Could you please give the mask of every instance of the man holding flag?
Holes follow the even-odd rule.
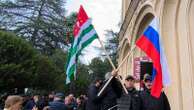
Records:
[[[99,42],[104,51],[105,52],[109,62],[113,68],[114,72],[116,68],[111,60],[109,55],[107,53],[104,46],[98,36],[91,22],[91,19],[89,19],[83,7],[81,5],[78,13],[77,16],[77,18],[76,23],[75,23],[73,31],[74,36],[74,40],[72,44],[68,54],[68,58],[66,72],[66,84],[69,84],[72,79],[75,79],[76,73],[76,66],[78,58],[81,53],[82,50],[86,47],[93,41],[96,39],[98,39]],[[126,90],[125,86],[121,83],[121,84],[125,91]],[[113,74],[112,77],[109,82],[110,84],[110,82],[114,76]],[[108,86],[108,83],[107,84]]]
[[[152,76],[150,76],[147,74],[145,74],[144,79],[144,89],[141,93],[142,106],[142,110],[170,110],[170,106],[167,98],[165,94],[162,90],[163,86],[167,86],[170,84],[169,71],[167,67],[167,63],[162,46],[161,39],[159,35],[159,22],[157,18],[154,18],[147,28],[144,32],[142,36],[136,41],[136,45],[147,54],[147,56],[151,58],[153,63],[153,72]]]
[[[160,97],[157,98],[152,96],[150,92],[151,92],[152,86],[153,85],[152,78],[149,74],[145,74],[143,82],[144,84],[144,90],[140,92],[141,102],[142,102],[141,105],[141,110],[171,110],[170,107],[170,105],[167,97],[163,91],[161,92]]]

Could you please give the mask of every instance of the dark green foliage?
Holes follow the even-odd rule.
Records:
[[[118,58],[118,54],[117,56],[118,50],[119,40],[117,34],[119,33],[117,33],[112,30],[106,30],[106,34],[105,35],[107,38],[107,42],[105,46],[105,47],[109,54],[112,60],[116,67],[118,64],[117,60]]]
[[[56,49],[52,55],[50,56],[49,57],[49,58],[55,65],[60,71],[60,72],[64,72],[64,66],[66,63],[67,57],[67,53],[64,52],[60,49]]]
[[[75,22],[76,14],[73,14],[67,17],[65,15],[65,0],[7,0],[3,1],[0,1],[0,29],[8,30],[13,32],[17,34],[19,36],[31,42],[32,45],[43,53],[49,55],[51,55],[56,48],[67,48],[67,40],[63,37],[67,38],[72,35],[72,30],[74,22]]]
[[[0,83],[1,88],[5,89],[16,88],[23,88],[27,86],[30,86],[30,83],[25,83],[28,82],[31,77],[32,73],[36,68],[34,67],[35,63],[33,59],[35,58],[36,52],[28,43],[23,40],[19,38],[12,34],[8,34],[3,32],[0,32],[0,70],[1,78],[0,76],[1,85]]]
[[[0,31],[0,77],[0,89],[3,91],[10,91],[14,89],[15,88],[22,89],[26,87],[30,88],[39,89],[43,89],[48,90],[52,89],[56,86],[55,81],[57,74],[59,71],[56,67],[48,58],[44,56],[39,54],[30,44],[20,38],[15,36],[14,34],[10,34]]]
[[[72,34],[73,26],[75,22],[76,18],[76,13],[73,13],[69,16],[65,16],[65,5],[64,0],[2,0],[0,3],[0,30],[4,30],[15,33],[17,35],[0,32],[0,90],[3,91],[13,90],[13,88],[17,88],[22,89],[26,87],[31,88],[38,91],[48,91],[52,90],[70,92],[76,94],[86,93],[88,85],[92,82],[95,77],[99,77],[104,78],[105,73],[113,70],[107,59],[103,60],[99,58],[93,59],[90,65],[78,64],[77,75],[77,79],[70,84],[72,85],[65,85],[65,76],[64,65],[66,64],[67,56],[66,51],[68,47],[68,43],[71,43],[73,40]],[[118,40],[115,33],[112,31],[107,31],[108,41],[106,48],[110,54],[111,58],[115,64],[117,64],[116,60],[117,56],[116,56],[118,44]],[[93,72],[92,74],[89,74],[89,70]]]
[[[90,79],[92,80],[96,77],[99,77],[104,78],[104,77],[107,72],[111,72],[113,69],[105,54],[102,54],[102,56],[104,60],[103,60],[100,58],[94,58],[89,66],[89,67],[92,72]],[[117,60],[118,56],[117,56],[119,41],[117,35],[117,33],[111,30],[106,30],[106,34],[105,34],[107,42],[104,44],[106,44],[105,46],[106,50],[110,57],[116,67],[117,67],[118,64]],[[102,49],[96,48],[103,52],[104,53]]]
[[[69,92],[70,93],[72,93],[78,96],[78,95],[82,94],[86,94],[87,92],[88,86],[90,83],[91,82],[90,77],[88,71],[88,66],[83,64],[78,64],[78,66],[76,80],[73,80],[70,85]]]
[[[36,60],[36,69],[35,73],[33,77],[33,83],[32,87],[41,90],[39,89],[47,90],[51,90],[55,89],[56,86],[55,83],[56,78],[59,73],[59,71],[55,66],[49,59],[48,57],[43,56],[39,56]]]
[[[96,76],[97,77],[104,78],[104,77],[107,72],[111,72],[112,70],[112,68],[108,61],[109,60],[104,60],[104,61],[99,58],[94,58],[89,66],[89,67],[93,73],[91,75],[91,80],[94,80]]]
[[[65,81],[64,64],[65,64],[67,55],[62,51],[60,49],[56,49],[52,55],[48,57],[40,54],[27,42],[24,40],[12,34],[0,31],[0,77],[0,88],[1,92],[6,92],[10,91],[13,92],[14,88],[19,88],[17,89],[22,90],[25,88],[30,88],[36,91],[42,91],[42,92],[55,90],[56,91],[64,91],[68,93],[73,93],[77,95],[81,94],[82,93],[86,93],[87,88],[90,82],[90,77],[88,71],[88,66],[83,64],[79,64],[78,66],[77,75],[77,79],[74,81],[72,81],[73,86],[65,85]]]

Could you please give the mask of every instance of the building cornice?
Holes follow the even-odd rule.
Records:
[[[124,35],[127,29],[127,27],[128,27],[135,12],[137,8],[139,3],[140,3],[141,0],[132,0],[129,5],[127,10],[125,14],[125,18],[124,19],[121,27],[118,35],[119,37],[119,41],[122,41]]]

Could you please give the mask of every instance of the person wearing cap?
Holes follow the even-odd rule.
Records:
[[[136,89],[134,85],[135,84],[135,80],[133,76],[129,75],[125,78],[125,86],[128,92],[128,94],[127,94],[123,92],[122,96],[117,101],[118,106],[118,110],[140,110],[141,106],[141,101],[139,93]]]
[[[67,110],[67,109],[64,103],[64,97],[65,97],[63,93],[56,93],[54,97],[54,98],[53,102],[49,103],[49,108],[52,110]]]
[[[162,92],[159,98],[156,98],[151,95],[152,82],[152,78],[149,74],[145,74],[144,77],[144,81],[143,79],[144,85],[144,89],[145,90],[141,91],[140,95],[142,103],[141,101],[142,106],[141,104],[141,110],[171,110],[169,102],[167,98],[167,97],[164,92]]]

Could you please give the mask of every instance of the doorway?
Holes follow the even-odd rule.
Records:
[[[154,63],[150,62],[141,61],[140,64],[140,80],[143,80],[145,74],[150,74],[148,75],[152,76],[153,70],[153,64]]]

